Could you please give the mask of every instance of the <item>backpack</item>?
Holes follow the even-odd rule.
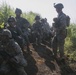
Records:
[[[66,24],[68,28],[70,24],[70,18],[67,14],[66,17]]]

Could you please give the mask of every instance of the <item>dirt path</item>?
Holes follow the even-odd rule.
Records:
[[[39,46],[36,45],[32,46],[33,45],[30,46],[32,53],[31,55],[25,54],[25,58],[27,59],[28,63],[28,65],[25,69],[28,75],[76,75],[76,74],[69,66],[62,63],[57,64],[57,62],[53,59],[52,54],[52,52],[50,48],[46,46],[43,45]]]

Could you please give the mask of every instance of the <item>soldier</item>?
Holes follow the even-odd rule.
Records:
[[[31,26],[29,22],[24,18],[21,17],[22,12],[21,9],[17,8],[16,8],[15,12],[16,16],[16,20],[17,22],[16,23],[17,27],[20,27],[22,31],[23,35],[24,39],[25,38],[27,45],[27,51],[30,52],[30,48],[29,47],[30,43],[29,38],[30,32],[29,34],[29,29]]]
[[[12,35],[10,31],[7,29],[3,29],[2,33],[0,35],[0,42],[1,40],[0,50],[2,50],[0,53],[0,55],[2,55],[6,62],[5,63],[3,62],[0,68],[0,73],[1,71],[0,75],[1,73],[5,73],[8,68],[8,66],[3,66],[3,64],[6,65],[8,65],[12,68],[16,70],[18,75],[27,75],[24,69],[24,68],[27,64],[26,60],[24,58],[23,53],[20,47],[17,43],[18,42],[16,42],[12,39]]]
[[[40,44],[42,39],[42,24],[40,20],[40,16],[37,15],[35,18],[35,22],[32,27],[32,31],[34,38],[35,42],[38,42],[35,44]],[[36,39],[37,39],[37,40],[36,41]]]
[[[66,35],[66,25],[67,27],[66,22],[66,16],[63,12],[62,9],[64,8],[63,4],[59,3],[53,6],[55,7],[58,14],[58,17],[53,19],[55,21],[54,26],[55,35],[53,41],[53,48],[54,56],[57,60],[57,51],[59,47],[60,59],[60,60],[64,59],[64,46]]]
[[[13,39],[19,44],[22,49],[23,50],[24,50],[25,44],[25,40],[22,36],[23,34],[20,28],[16,26],[16,19],[12,16],[11,15],[8,19],[8,25],[9,23],[8,29],[11,31]]]
[[[44,37],[49,37],[49,35],[51,32],[51,27],[50,29],[49,23],[48,23],[46,18],[42,19],[41,20],[42,24],[43,24],[42,28],[43,28]]]

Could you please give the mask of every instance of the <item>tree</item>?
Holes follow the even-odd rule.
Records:
[[[31,11],[27,13],[23,13],[23,15],[22,16],[27,19],[30,23],[32,25],[34,21],[36,15],[40,15],[37,13],[35,13]]]
[[[8,18],[10,15],[14,15],[13,9],[5,3],[3,3],[0,7],[0,23],[5,22],[6,23]]]
[[[15,9],[10,7],[12,6],[10,6],[6,3],[3,2],[1,6],[0,4],[0,23],[5,22],[6,23],[9,16],[15,16],[14,10]],[[22,17],[26,18],[30,23],[32,25],[34,21],[35,16],[40,14],[36,13],[35,13],[31,11],[27,13],[25,12],[23,12]]]

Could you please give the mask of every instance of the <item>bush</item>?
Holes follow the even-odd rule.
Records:
[[[76,25],[75,24],[71,24],[69,28],[68,27],[68,32],[67,37],[65,41],[65,54],[68,54],[69,55],[71,59],[76,60]]]

